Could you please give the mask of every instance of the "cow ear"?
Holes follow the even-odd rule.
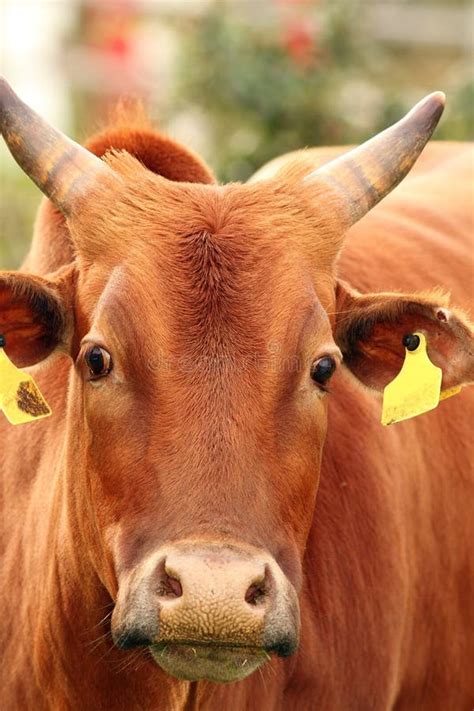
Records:
[[[343,281],[337,284],[335,339],[344,355],[344,363],[363,384],[373,389],[380,391],[395,378],[402,366],[405,358],[404,336],[416,332],[422,332],[426,337],[428,357],[443,372],[442,389],[449,389],[474,381],[474,333],[473,326],[462,312],[448,306],[449,299],[445,294],[436,291],[427,293],[413,294],[382,293],[360,294]]]
[[[64,348],[72,330],[72,297],[73,269],[68,267],[48,279],[19,272],[0,272],[0,335],[4,336],[6,353],[17,367],[26,367],[42,361],[57,349]]]

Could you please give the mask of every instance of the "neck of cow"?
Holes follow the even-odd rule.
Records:
[[[48,422],[49,428],[37,426],[36,448],[25,448],[21,429],[5,428],[6,450],[5,472],[15,472],[10,485],[6,488],[2,518],[7,531],[6,554],[2,565],[8,589],[19,593],[2,601],[2,609],[9,626],[5,631],[6,653],[14,654],[18,661],[16,668],[20,677],[30,678],[32,666],[40,688],[51,692],[52,697],[64,695],[64,689],[75,677],[70,670],[77,664],[85,675],[96,676],[104,666],[99,661],[110,649],[111,643],[107,631],[108,616],[112,609],[112,601],[93,565],[86,537],[92,537],[90,511],[85,515],[85,503],[80,503],[83,488],[78,463],[75,434],[79,430],[78,421],[73,419],[70,411],[65,418],[65,393],[58,392],[48,399],[56,416]],[[31,641],[26,648],[17,648],[17,629],[22,628],[22,639]],[[20,524],[10,516],[15,507],[22,511]],[[48,393],[47,374],[42,383]],[[37,468],[37,457],[41,457],[41,466]],[[40,708],[32,699],[31,707]],[[67,383],[67,371],[61,375]],[[71,424],[64,429],[64,420]]]
[[[35,648],[38,675],[46,688],[54,682],[51,665],[51,650],[57,650],[59,660],[67,654],[68,662],[84,664],[84,659],[95,657],[90,652],[97,641],[97,652],[107,644],[107,637],[101,638],[107,628],[100,623],[103,618],[105,624],[112,609],[112,601],[92,565],[84,539],[84,527],[88,524],[78,518],[81,514],[76,502],[74,482],[75,470],[71,469],[67,446],[64,442],[61,458],[51,487],[47,513],[43,508],[44,503],[39,501],[35,518],[47,521],[42,540],[38,540],[36,552],[38,569],[42,579],[38,581],[39,609],[37,596],[30,598],[29,602],[37,644]]]

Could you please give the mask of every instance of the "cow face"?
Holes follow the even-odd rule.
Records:
[[[69,233],[76,250],[75,263],[47,280],[13,273],[0,275],[1,331],[6,337],[8,354],[20,365],[31,365],[62,351],[72,358],[65,431],[66,456],[62,478],[78,549],[87,550],[97,578],[115,602],[111,632],[120,647],[148,646],[160,667],[181,678],[232,681],[250,674],[273,653],[286,657],[298,647],[298,595],[302,582],[302,557],[313,514],[325,433],[328,381],[340,366],[341,348],[356,377],[376,388],[396,374],[392,339],[418,327],[438,333],[431,358],[445,361],[449,386],[468,380],[469,328],[462,318],[428,297],[394,297],[386,295],[361,296],[335,280],[334,264],[345,229],[402,177],[402,166],[386,175],[387,160],[374,164],[374,143],[369,150],[370,164],[381,171],[370,191],[363,151],[343,164],[301,181],[288,177],[248,186],[175,185],[150,173],[129,156],[117,156],[104,163],[68,143],[60,166],[40,166],[45,154],[58,156],[64,139],[49,129],[41,145],[41,119],[15,120],[19,100],[8,95],[6,135],[18,160],[68,217]],[[24,156],[15,135],[35,128],[33,147]],[[412,142],[421,151],[418,123]],[[404,172],[413,161],[404,156]]]
[[[301,251],[300,239],[313,243],[310,203],[297,200],[291,190],[241,186],[231,187],[170,185],[135,165],[132,182],[122,167],[120,189],[103,193],[100,214],[86,203],[70,234],[94,234],[91,244],[101,244],[110,223],[116,223],[116,251],[82,253],[74,270],[44,283],[32,281],[21,308],[39,321],[38,295],[49,296],[48,310],[62,316],[41,321],[43,330],[34,341],[52,343],[49,349],[19,358],[18,364],[32,363],[66,342],[74,362],[69,389],[66,476],[84,548],[91,552],[98,575],[116,603],[113,619],[114,639],[121,646],[149,645],[159,664],[179,676],[227,681],[247,676],[273,652],[286,657],[298,644],[299,618],[297,596],[301,586],[301,561],[313,511],[326,424],[326,388],[342,357],[334,341],[327,311],[333,311],[334,293],[330,249]],[[13,359],[23,348],[14,342],[16,307],[12,288],[10,324],[3,326]],[[68,310],[60,295],[67,290],[74,307]]]
[[[246,675],[272,651],[285,656],[296,648],[298,637],[297,593],[301,584],[301,560],[311,520],[326,424],[326,387],[341,358],[327,314],[334,300],[330,257],[321,250],[320,262],[301,253],[297,240],[311,236],[304,217],[292,214],[309,209],[290,192],[258,187],[170,186],[143,171],[141,196],[137,196],[137,181],[126,181],[107,208],[108,219],[120,226],[121,253],[81,272],[77,293],[78,339],[71,419],[88,423],[74,435],[70,460],[83,463],[82,477],[93,498],[88,504],[102,533],[95,564],[102,567],[105,547],[112,575],[103,577],[117,602],[113,618],[114,636],[119,645],[152,644],[158,662],[178,674],[224,680]],[[92,228],[99,241],[107,220],[84,212],[80,230]],[[139,219],[142,225],[131,246],[129,237]],[[138,202],[132,207],[131,186]],[[303,230],[294,229],[298,218]]]

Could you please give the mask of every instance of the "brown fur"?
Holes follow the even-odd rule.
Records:
[[[8,709],[114,709],[303,711],[361,709],[408,711],[468,708],[474,703],[473,628],[473,482],[470,455],[469,389],[423,417],[384,430],[379,423],[380,402],[339,370],[326,397],[308,378],[311,362],[335,347],[333,336],[356,347],[372,330],[355,328],[356,337],[347,339],[348,311],[360,321],[359,307],[376,303],[386,331],[395,318],[390,296],[358,297],[336,289],[335,261],[342,239],[337,207],[322,189],[303,190],[297,178],[251,185],[222,186],[167,182],[125,154],[113,154],[107,159],[121,180],[113,191],[101,190],[67,226],[43,205],[27,269],[43,276],[70,261],[69,277],[47,276],[46,293],[61,294],[69,319],[69,356],[54,354],[33,371],[54,413],[50,419],[16,430],[1,422],[4,489],[3,511],[2,670],[3,705]],[[236,539],[268,550],[299,592],[302,623],[301,649],[289,660],[276,659],[244,681],[227,686],[181,682],[162,672],[145,651],[121,652],[111,645],[108,620],[122,576],[162,542],[198,536]],[[462,151],[451,161],[449,146],[424,175],[415,175],[350,231],[336,267],[340,276],[361,292],[417,292],[441,285],[451,292],[453,303],[468,309],[469,251],[469,163]],[[88,331],[114,354],[115,369],[101,387],[91,388],[79,343]],[[153,147],[148,161],[143,152],[149,139],[121,133],[119,148],[128,147],[146,165],[158,165]],[[23,321],[38,319],[38,302],[30,297],[22,301]],[[464,347],[470,349],[470,326],[457,311]],[[447,306],[436,296],[422,298],[427,309]],[[465,382],[465,370],[453,366],[453,380]],[[100,141],[108,148],[118,134],[112,132]],[[416,328],[417,318],[402,327]]]

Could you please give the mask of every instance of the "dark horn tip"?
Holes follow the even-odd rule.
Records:
[[[430,96],[444,106],[446,102],[446,95],[444,92],[440,91],[435,91],[437,92],[433,92]]]
[[[446,96],[444,92],[438,91],[434,92],[426,97],[427,104],[429,103],[431,109],[435,115],[441,115],[445,107],[446,101]]]
[[[409,113],[406,118],[414,116],[425,117],[434,127],[438,122],[444,110],[446,101],[446,96],[441,90],[430,94],[423,98],[420,102],[415,105]]]
[[[9,83],[3,75],[0,75],[0,129],[3,133],[4,127],[5,129],[4,123],[9,106],[10,107],[17,104],[20,101]]]
[[[0,75],[0,98],[3,98],[4,95],[13,93],[12,87],[3,75]]]

